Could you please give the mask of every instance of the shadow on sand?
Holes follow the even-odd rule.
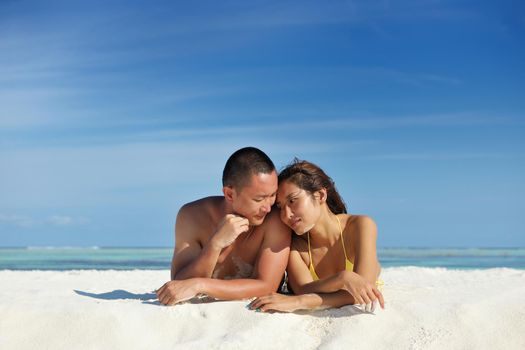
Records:
[[[157,300],[157,296],[155,292],[148,293],[141,293],[143,294],[132,293],[125,290],[115,290],[110,292],[100,293],[94,293],[86,292],[78,290],[74,290],[75,293],[82,296],[98,299],[107,300],[141,300],[143,304],[156,305],[163,305]],[[218,300],[204,296],[198,296],[180,303],[200,304],[213,302]]]
[[[155,292],[138,294],[129,292],[125,290],[115,290],[110,292],[100,293],[93,293],[76,290],[74,290],[75,293],[81,296],[105,300],[140,300],[144,304],[160,306],[164,306],[158,300]],[[329,317],[333,318],[348,317],[363,314],[374,314],[365,312],[360,308],[352,305],[348,305],[341,308],[310,311],[296,311],[295,314],[302,315],[307,315],[324,318]],[[202,304],[214,302],[220,302],[220,300],[201,295],[182,302],[176,305],[185,304]],[[279,312],[268,312],[271,313],[281,313]]]
[[[79,295],[89,297],[97,299],[110,300],[120,300],[125,299],[144,300],[148,300],[157,299],[156,293],[145,293],[139,294],[133,293],[123,290],[115,290],[111,292],[101,293],[92,293],[76,290],[73,291]]]

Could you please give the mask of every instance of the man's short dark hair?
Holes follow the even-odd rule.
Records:
[[[262,151],[254,147],[246,147],[238,150],[231,155],[227,161],[223,171],[222,182],[224,187],[228,186],[232,187],[239,191],[245,186],[248,185],[252,175],[261,173],[265,174],[269,174],[275,170],[275,166],[269,157]]]

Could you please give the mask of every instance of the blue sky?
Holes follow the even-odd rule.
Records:
[[[279,169],[296,157],[319,163],[333,178],[352,212],[371,215],[379,226],[379,246],[472,246],[525,247],[525,222],[523,218],[525,190],[525,45],[525,9],[521,1],[227,1],[191,2],[169,1],[0,1],[0,246],[172,246],[174,218],[181,204],[208,195],[220,194],[222,165],[234,150],[251,144],[267,152]]]

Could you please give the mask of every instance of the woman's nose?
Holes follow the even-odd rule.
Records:
[[[284,215],[284,216],[286,219],[290,219],[291,218],[293,214],[290,208],[287,205],[283,207]]]

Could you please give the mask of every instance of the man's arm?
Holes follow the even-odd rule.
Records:
[[[202,288],[200,292],[218,299],[230,300],[261,296],[276,291],[286,268],[290,247],[291,234],[290,229],[281,222],[278,213],[274,212],[271,216],[267,218],[269,226],[265,228],[265,236],[260,249],[254,272],[255,278],[251,279],[225,280],[207,279],[202,282]]]
[[[158,292],[160,302],[164,304],[173,304],[202,293],[215,298],[225,300],[233,300],[261,296],[276,291],[287,264],[291,235],[290,229],[280,221],[277,211],[266,218],[264,237],[255,266],[253,279],[222,280],[207,278],[193,278],[182,281],[172,281],[165,284]]]
[[[202,248],[198,240],[198,232],[195,231],[199,226],[200,215],[202,215],[202,208],[194,203],[181,208],[177,217],[176,230],[176,245],[172,261],[171,276],[172,280],[178,280],[199,277],[203,277],[210,278],[215,268],[219,256],[222,250],[229,247],[241,233],[246,232],[249,228],[249,223],[247,219],[237,215],[229,214],[224,217],[217,227],[211,227],[207,228],[214,233]]]
[[[177,216],[175,228],[175,247],[171,267],[171,280],[176,280],[198,277],[210,277],[212,274],[221,251],[209,243],[202,247],[198,240],[197,231],[198,227],[195,223],[195,209],[196,204],[186,204],[180,210]]]

